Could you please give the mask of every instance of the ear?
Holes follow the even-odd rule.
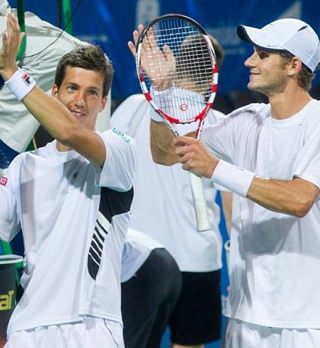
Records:
[[[100,112],[104,109],[108,101],[108,95],[102,98],[100,106],[99,111]]]
[[[288,65],[288,72],[289,76],[293,76],[297,74],[301,71],[303,66],[301,60],[297,57],[293,57],[291,61]]]
[[[57,98],[59,89],[57,85],[55,83],[52,87],[51,91],[51,95],[56,98]]]

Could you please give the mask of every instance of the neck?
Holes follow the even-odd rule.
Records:
[[[61,143],[57,141],[57,145],[56,146],[58,151],[60,152],[64,152],[72,150],[72,148],[64,145]]]
[[[307,103],[311,100],[310,94],[301,88],[299,88],[292,91],[284,91],[283,93],[279,93],[269,96],[269,100],[271,107],[271,114],[273,118],[278,119],[284,119],[289,118],[304,108]]]

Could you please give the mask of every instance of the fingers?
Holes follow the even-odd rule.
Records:
[[[190,165],[192,160],[196,157],[197,149],[194,145],[196,143],[195,139],[190,139],[187,137],[177,137],[174,141],[175,145],[177,146],[175,152],[178,156],[179,158],[179,162],[185,165],[189,165],[188,169],[190,169]]]
[[[169,46],[166,43],[163,47],[163,51],[165,55],[167,60],[170,61],[171,61],[175,63],[175,58],[173,53]]]
[[[20,28],[17,19],[12,13],[8,13],[6,20],[7,30],[3,34],[2,43],[3,41],[3,46],[0,51],[0,70],[2,78],[6,80],[10,78],[17,68],[16,61],[16,57],[19,47],[21,41],[24,35],[20,33]]]
[[[156,42],[154,34],[153,29],[151,26],[147,31],[147,34],[148,42],[151,48],[158,48],[157,42]]]
[[[179,158],[179,162],[183,164],[183,168],[189,170],[191,169],[191,162],[196,155],[196,149],[194,145],[197,141],[195,139],[184,136],[179,136],[174,139],[174,144],[176,145],[176,149],[175,151]]]
[[[135,57],[136,53],[136,49],[134,43],[131,41],[128,42],[128,47],[133,56]]]
[[[176,146],[181,146],[185,145],[192,144],[196,143],[197,141],[196,139],[188,136],[177,136],[173,141]]]
[[[207,149],[200,141],[190,137],[184,136],[180,136],[174,139],[176,147],[175,151],[178,157],[178,161],[182,164],[182,168],[188,171],[191,171],[195,174],[199,176],[204,176],[210,178],[215,167],[217,163],[217,159],[209,153]]]
[[[136,47],[140,34],[142,33],[144,27],[142,27],[144,26],[140,24],[140,26],[139,24],[137,30],[134,30],[133,33],[133,42]]]
[[[21,40],[22,40],[22,36],[20,34],[20,29],[19,24],[15,16],[11,13],[10,12],[7,16],[7,20],[6,21],[7,25],[7,29],[5,37],[5,41],[7,45],[10,43],[12,47],[19,45]]]
[[[197,171],[197,162],[196,160],[197,156],[196,154],[190,146],[182,146],[184,147],[179,147],[176,152],[177,153],[179,157],[179,161],[181,164],[183,169],[189,171],[193,171],[196,175]]]
[[[144,28],[142,24],[139,24],[136,31],[135,29],[133,32],[133,41],[129,41],[128,44],[129,49],[134,57],[136,54],[136,46],[140,35]]]
[[[137,30],[139,34],[139,36],[144,29],[144,26],[141,24],[139,24]]]
[[[6,20],[7,22],[7,29],[11,34],[16,35],[18,33],[20,33],[20,27],[17,19],[14,15],[13,13],[9,13]]]

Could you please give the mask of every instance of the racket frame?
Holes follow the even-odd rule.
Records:
[[[173,13],[160,16],[151,21],[143,30],[140,34],[136,44],[136,64],[137,74],[141,89],[146,99],[152,106],[155,111],[162,117],[166,124],[176,137],[180,135],[176,129],[175,124],[187,124],[199,121],[197,128],[196,135],[196,139],[200,138],[205,118],[208,112],[212,107],[217,92],[218,82],[218,68],[214,49],[210,39],[205,30],[199,23],[187,16]],[[140,67],[140,60],[143,41],[149,29],[156,23],[167,18],[177,18],[190,23],[190,25],[195,26],[206,41],[212,64],[212,83],[210,95],[203,109],[199,114],[195,115],[193,119],[183,122],[171,115],[169,115],[160,108],[154,100],[150,91],[149,91],[144,78],[144,71],[142,67]],[[202,179],[194,174],[189,172],[197,222],[197,230],[200,232],[209,230],[211,228],[208,215]]]

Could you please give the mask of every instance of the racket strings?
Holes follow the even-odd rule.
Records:
[[[148,29],[149,33],[146,33],[142,45],[144,49],[146,67],[143,78],[148,90],[157,89],[157,86],[165,86],[166,92],[166,98],[153,96],[160,109],[169,115],[173,115],[177,123],[184,123],[193,122],[196,116],[204,109],[209,98],[212,92],[212,86],[214,82],[213,71],[215,63],[214,57],[208,46],[207,42],[203,35],[194,27],[183,21],[168,21],[163,21]],[[148,73],[151,71],[155,72],[150,80]],[[173,58],[170,65],[170,54]],[[158,83],[155,87],[155,79]]]

